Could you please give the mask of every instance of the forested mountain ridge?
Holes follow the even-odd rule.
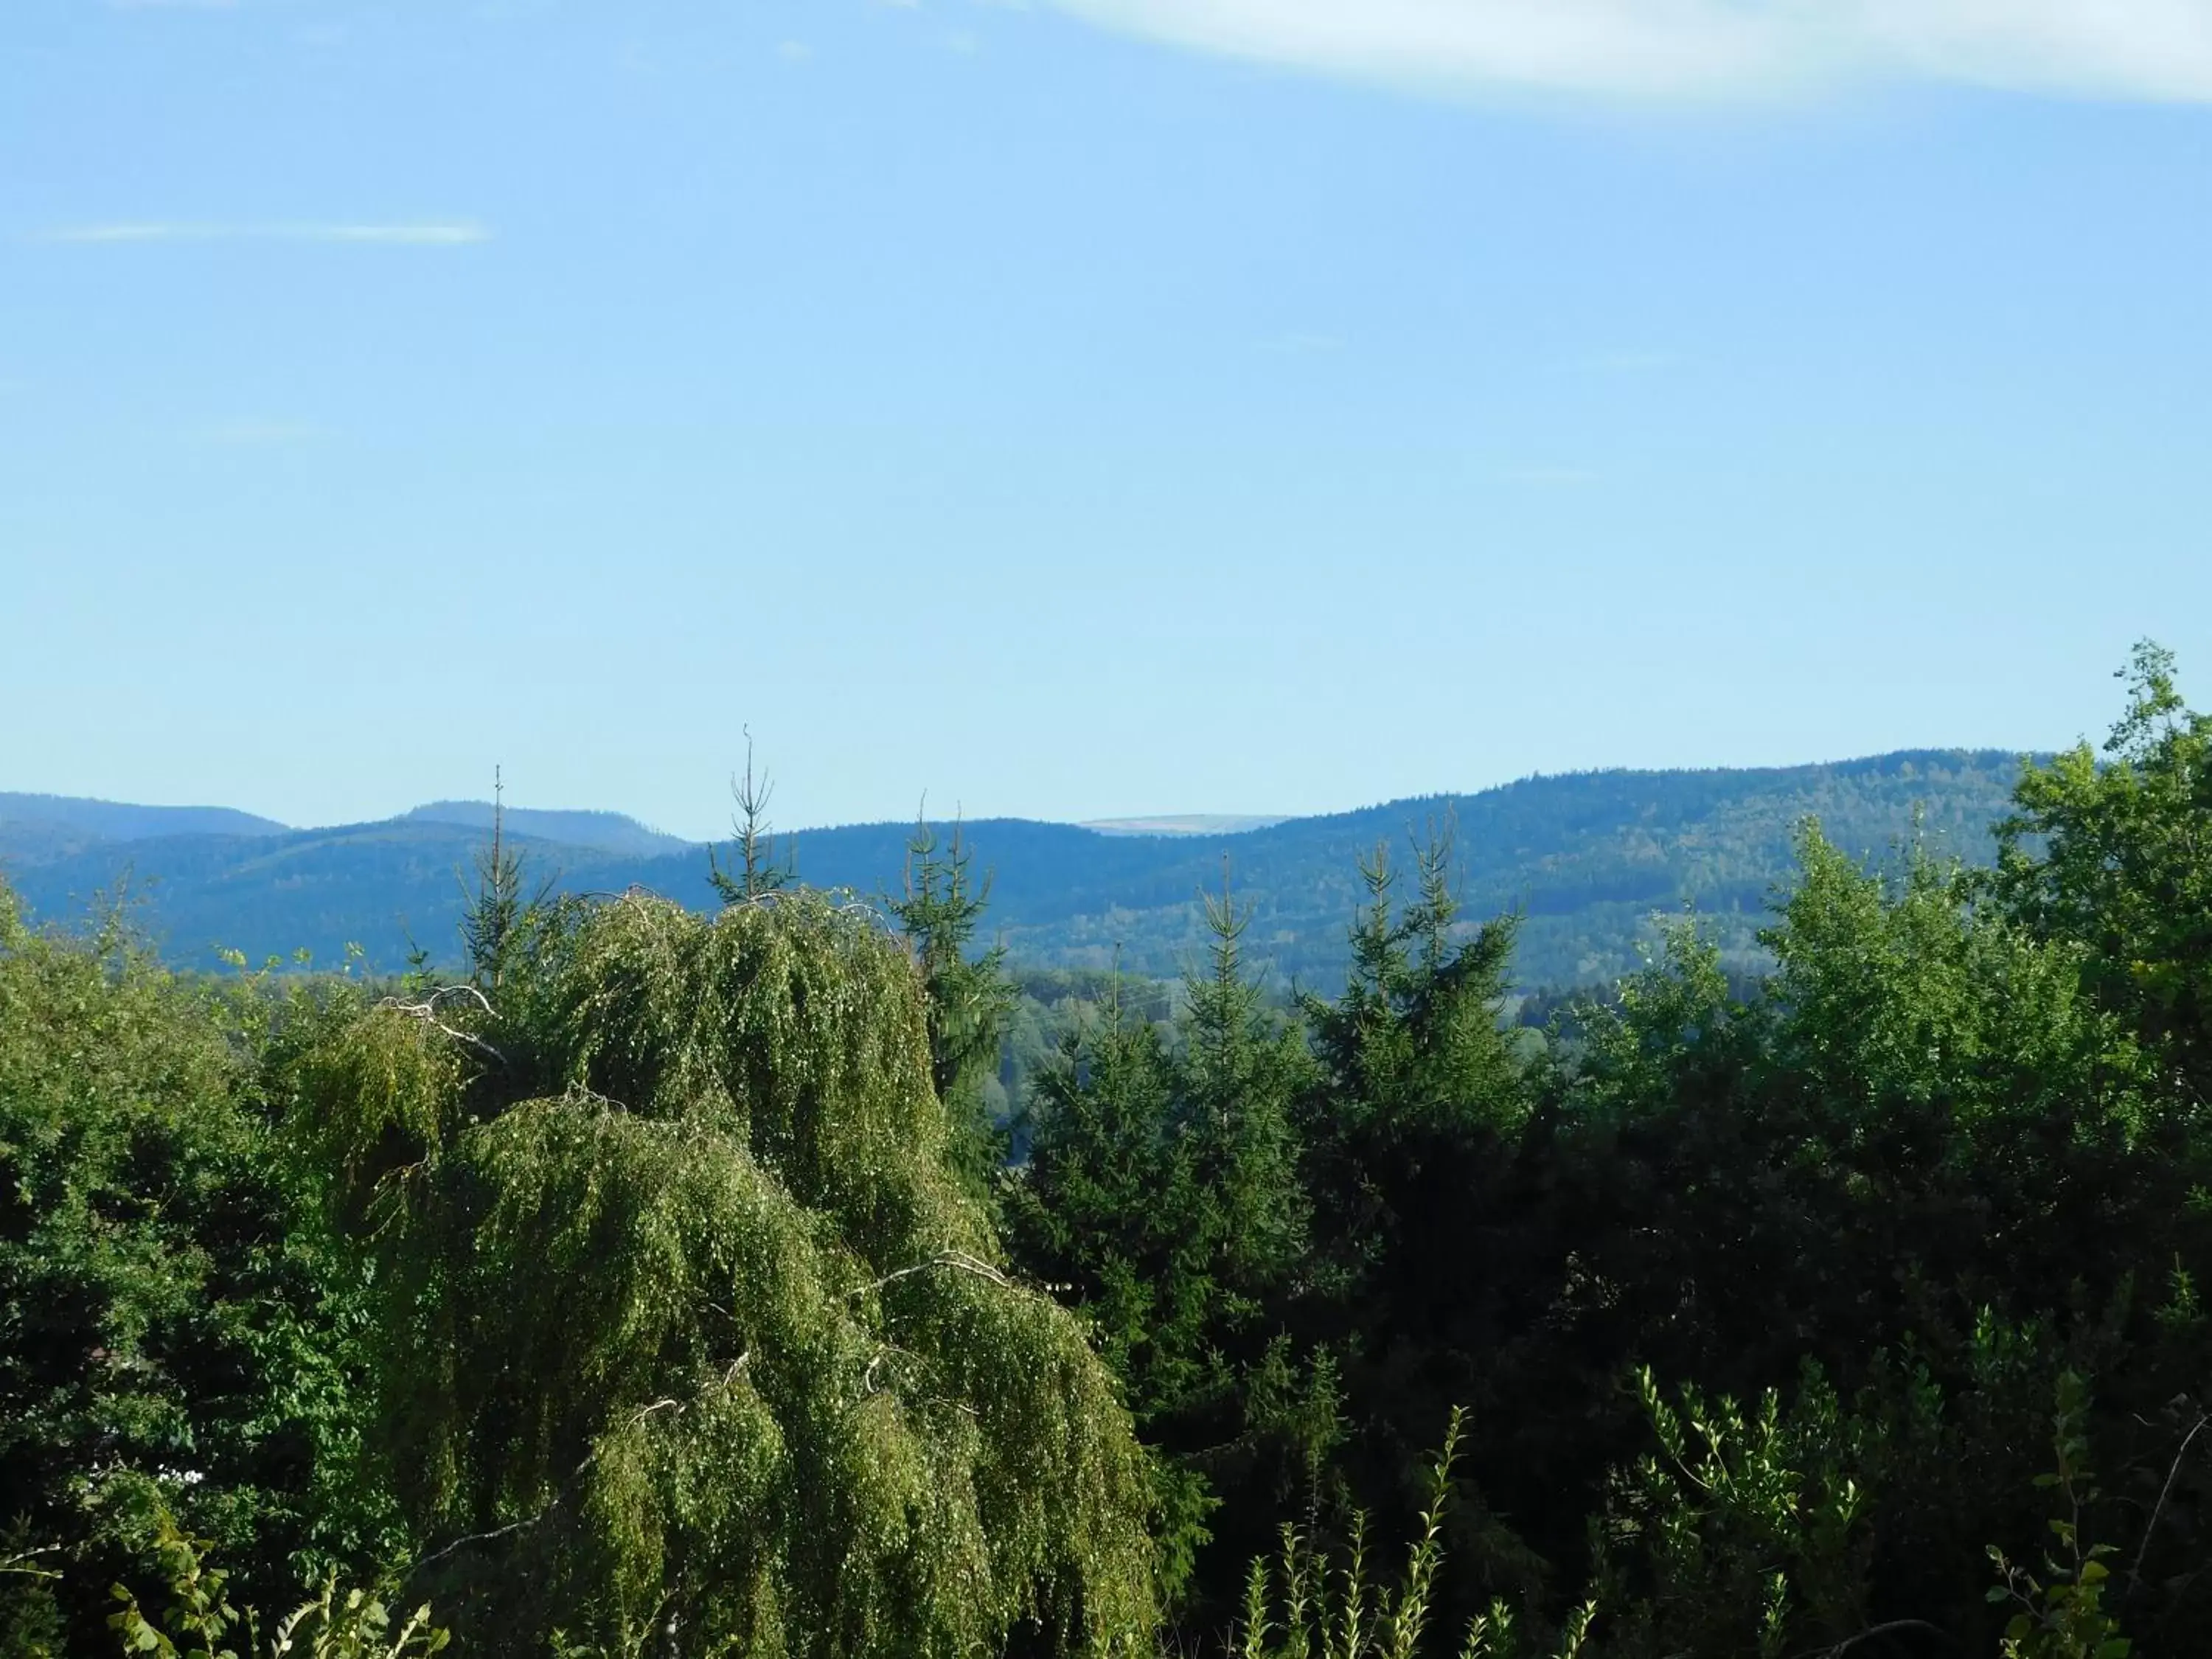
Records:
[[[179,836],[258,836],[285,833],[289,827],[270,819],[228,807],[144,805],[48,794],[0,792],[0,850],[11,850],[13,843],[40,830],[81,842],[94,841],[127,842]]]
[[[528,837],[613,855],[649,857],[684,852],[691,847],[683,838],[652,829],[623,814],[606,811],[504,808],[504,823],[508,830]],[[493,826],[495,809],[492,802],[472,800],[443,800],[420,805],[400,816],[402,820],[459,825],[488,835]]]
[[[1017,819],[979,819],[962,832],[992,883],[986,926],[1003,937],[1014,960],[1039,967],[1122,967],[1141,975],[1176,975],[1203,949],[1200,896],[1228,881],[1251,911],[1248,950],[1278,982],[1332,983],[1347,962],[1344,923],[1360,891],[1359,860],[1382,847],[1402,864],[1413,839],[1449,827],[1466,917],[1524,912],[1513,977],[1528,986],[1602,981],[1632,969],[1656,915],[1695,907],[1731,965],[1753,965],[1770,902],[1791,878],[1791,832],[1809,815],[1850,854],[1879,859],[1916,835],[1940,852],[1985,862],[2019,763],[2005,751],[1926,750],[1814,766],[1662,772],[1623,770],[1535,777],[1472,794],[1411,799],[1231,834],[1145,836]],[[259,958],[306,949],[325,963],[358,942],[374,968],[396,968],[414,940],[437,957],[453,952],[466,868],[484,836],[471,803],[447,803],[386,822],[319,830],[162,834],[128,841],[40,836],[38,823],[0,823],[0,863],[35,915],[70,919],[94,893],[126,885],[143,904],[141,921],[180,966],[204,963],[218,947]],[[636,849],[673,842],[613,814],[511,811],[506,827],[534,878],[568,891],[620,891],[639,885],[698,909],[713,906],[707,848],[680,844],[650,856]],[[899,891],[912,825],[880,823],[800,831],[781,841],[805,882],[873,896]]]

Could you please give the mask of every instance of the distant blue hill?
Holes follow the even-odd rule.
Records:
[[[55,795],[0,793],[0,824],[41,826],[97,840],[129,842],[165,836],[202,835],[248,836],[286,833],[288,825],[226,807],[143,805]]]
[[[679,837],[646,827],[629,817],[612,811],[507,808],[504,816],[505,827],[513,833],[549,842],[623,855],[647,857],[680,852],[696,845]],[[403,819],[457,825],[489,833],[495,810],[490,802],[446,800],[426,804],[402,815]]]
[[[1279,979],[1322,985],[1340,978],[1348,957],[1344,933],[1364,895],[1358,860],[1382,845],[1407,869],[1410,838],[1451,825],[1468,925],[1509,909],[1523,915],[1516,978],[1527,986],[1602,981],[1632,969],[1658,918],[1694,906],[1733,963],[1755,967],[1771,901],[1792,880],[1792,835],[1811,816],[1846,850],[1879,862],[1910,839],[1977,862],[1990,856],[1989,825],[2004,812],[2019,762],[2002,751],[1920,750],[1822,765],[1744,770],[1604,772],[1531,779],[1465,796],[1416,799],[1228,834],[1136,835],[1013,819],[973,821],[962,831],[993,883],[988,921],[1019,961],[1040,966],[1121,966],[1136,974],[1170,975],[1201,958],[1206,939],[1197,897],[1228,881],[1251,915],[1244,942],[1253,962]],[[396,969],[413,939],[442,959],[453,958],[466,871],[489,827],[416,813],[380,823],[280,832],[174,835],[34,851],[12,848],[0,824],[0,869],[38,916],[66,921],[126,878],[145,928],[179,964],[206,964],[217,946],[236,946],[255,958],[307,948],[326,963],[358,941],[376,969]],[[507,829],[533,872],[566,891],[613,893],[639,885],[703,910],[716,903],[700,846],[622,852],[528,832],[615,815],[509,813]],[[802,880],[873,896],[899,891],[911,825],[884,823],[804,831],[789,839]]]

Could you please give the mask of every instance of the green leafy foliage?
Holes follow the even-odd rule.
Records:
[[[2002,1583],[1989,1594],[1992,1604],[2019,1608],[2007,1621],[2001,1643],[2003,1659],[2126,1659],[2133,1647],[2104,1601],[2112,1583],[2107,1559],[2117,1553],[2112,1544],[2090,1542],[2084,1534],[2084,1511],[2100,1498],[2086,1462],[2089,1455],[2087,1388],[2082,1377],[2069,1370],[2058,1379],[2055,1443],[2057,1468],[2037,1479],[2037,1486],[2054,1492],[2065,1504],[2065,1512],[2049,1522],[2056,1547],[2045,1554],[2042,1576],[2015,1565],[1993,1545],[1990,1553]]]
[[[1861,1472],[1880,1456],[1875,1437],[1889,1426],[1848,1413],[1817,1370],[1809,1370],[1786,1412],[1777,1389],[1767,1390],[1753,1409],[1687,1386],[1669,1399],[1646,1368],[1635,1379],[1658,1449],[1619,1475],[1605,1522],[1605,1545],[1636,1559],[1620,1564],[1608,1600],[1619,1603],[1622,1654],[1744,1650],[1766,1659],[1844,1640],[1867,1626],[1871,1548]]]
[[[1369,1565],[1366,1516],[1354,1510],[1345,1547],[1334,1560],[1294,1525],[1283,1527],[1279,1559],[1255,1559],[1247,1575],[1242,1625],[1231,1645],[1242,1659],[1413,1659],[1422,1651],[1434,1619],[1436,1583],[1445,1557],[1444,1520],[1451,1497],[1465,1415],[1455,1408],[1448,1419],[1442,1444],[1427,1472],[1425,1495],[1404,1567],[1394,1583],[1379,1581]],[[1468,1621],[1461,1659],[1518,1659],[1524,1654],[1577,1659],[1587,1648],[1599,1608],[1593,1599],[1567,1608],[1550,1648],[1538,1647],[1508,1601],[1500,1597]]]
[[[149,1617],[136,1593],[120,1583],[112,1592],[119,1607],[108,1619],[122,1654],[161,1659],[282,1659],[296,1652],[305,1659],[427,1659],[446,1648],[450,1633],[433,1624],[427,1603],[397,1624],[381,1595],[356,1588],[341,1591],[335,1571],[326,1576],[312,1595],[274,1624],[264,1648],[260,1639],[261,1615],[251,1607],[241,1612],[229,1600],[228,1573],[208,1559],[208,1543],[185,1534],[157,1493],[152,1493],[138,1515],[141,1547],[155,1561],[168,1605],[159,1623]]]
[[[97,1627],[98,1592],[126,1563],[98,1498],[125,1477],[153,1484],[200,1533],[220,1540],[253,1587],[293,1583],[288,1557],[343,1554],[382,1537],[383,1513],[350,1470],[363,1419],[362,1284],[322,1220],[319,1183],[273,1126],[252,1058],[270,1011],[167,972],[133,945],[118,916],[83,939],[37,934],[24,927],[0,888],[0,1506],[35,1560],[66,1570],[59,1605],[78,1645]]]
[[[2189,711],[2176,688],[2172,654],[2148,643],[2138,647],[2128,672],[2128,706],[2099,757],[2085,744],[2021,775],[2015,812],[1999,827],[2000,855],[1991,887],[2002,908],[2038,937],[2067,941],[2084,954],[2084,986],[2144,1039],[2180,1085],[2200,1103],[2212,1097],[2212,716]]]
[[[301,1100],[337,1134],[386,1301],[386,1462],[428,1550],[417,1567],[472,1651],[529,1651],[557,1626],[571,1640],[629,1652],[653,1629],[685,1652],[738,1645],[795,1653],[966,1650],[1028,1629],[1046,1643],[1103,1650],[1147,1628],[1151,1606],[1143,1465],[1107,1375],[1066,1314],[1004,1273],[987,1219],[952,1174],[918,975],[868,915],[805,894],[729,908],[711,922],[646,896],[537,915],[496,1001],[368,1010],[301,1060]]]

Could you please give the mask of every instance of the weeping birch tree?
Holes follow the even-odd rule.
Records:
[[[847,1655],[1106,1650],[1148,1641],[1153,1615],[1146,1468],[1112,1382],[1070,1314],[1005,1272],[991,1230],[949,1164],[921,985],[913,964],[872,915],[796,890],[733,904],[710,921],[646,896],[541,910],[528,919],[495,994],[471,985],[365,1010],[339,1024],[300,1064],[295,1103],[340,1171],[351,1224],[374,1256],[392,1334],[381,1451],[422,1540],[410,1593],[430,1594],[469,1651],[542,1653],[556,1633],[570,1647],[617,1653]]]

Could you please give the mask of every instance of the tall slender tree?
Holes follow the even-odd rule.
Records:
[[[492,991],[501,986],[523,923],[526,903],[522,890],[523,873],[521,855],[507,842],[504,835],[503,775],[495,767],[491,837],[476,854],[474,890],[465,889],[465,903],[459,927],[467,962],[479,989]]]
[[[774,795],[774,780],[763,770],[756,779],[753,738],[745,728],[746,756],[744,774],[731,779],[731,790],[737,809],[732,817],[734,864],[723,868],[713,847],[709,847],[709,880],[726,905],[750,901],[791,886],[797,879],[795,846],[787,845],[779,858],[775,836],[766,812]]]
[[[1297,1030],[1268,1009],[1241,955],[1247,918],[1224,883],[1223,894],[1203,901],[1212,942],[1208,965],[1188,975],[1172,1045],[1152,1023],[1129,1016],[1116,990],[1096,1026],[1075,1034],[1059,1061],[1037,1079],[1024,1113],[1030,1155],[1010,1210],[1018,1259],[1090,1316],[1156,1459],[1155,1534],[1161,1546],[1163,1588],[1200,1626],[1232,1611],[1224,1591],[1254,1550],[1267,1547],[1291,1482],[1315,1436],[1313,1376],[1282,1335],[1278,1316],[1304,1252],[1306,1206],[1290,1115],[1309,1070]]]
[[[904,933],[925,993],[932,1079],[948,1119],[953,1160],[973,1195],[993,1204],[1006,1147],[1006,1132],[990,1115],[985,1085],[997,1072],[1008,1021],[1018,1000],[1018,991],[1006,972],[1006,945],[999,942],[978,955],[969,954],[989,899],[990,878],[975,875],[972,853],[957,821],[946,842],[922,818],[908,844],[902,895],[885,901]]]

